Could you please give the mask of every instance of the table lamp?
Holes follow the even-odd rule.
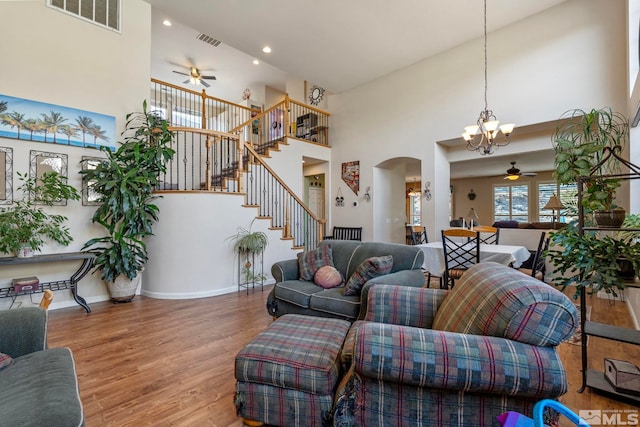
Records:
[[[561,211],[560,210],[564,208],[564,206],[559,199],[554,193],[549,199],[545,206],[541,209],[548,210],[552,210],[552,228],[555,229],[555,212],[557,209],[559,213]]]
[[[473,231],[474,221],[479,219],[479,218],[474,208],[470,208],[469,213],[468,211],[467,217],[469,218],[470,228]]]

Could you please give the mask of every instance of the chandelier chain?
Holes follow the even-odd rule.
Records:
[[[487,0],[484,0],[484,81],[484,92],[485,110],[488,110],[487,91],[488,93],[488,73],[487,50]]]
[[[509,144],[511,140],[510,136],[515,124],[506,124],[500,125],[500,123],[488,106],[488,53],[487,14],[487,0],[484,0],[483,26],[484,46],[483,44],[484,62],[484,108],[481,112],[477,120],[477,125],[466,126],[462,136],[467,144],[467,149],[473,151],[477,151],[484,155],[493,153],[493,148]]]

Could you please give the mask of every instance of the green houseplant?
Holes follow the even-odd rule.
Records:
[[[99,196],[99,204],[92,218],[93,222],[101,225],[105,230],[105,236],[89,239],[82,248],[95,254],[95,270],[101,271],[101,277],[109,286],[112,298],[116,302],[129,301],[133,298],[148,256],[144,239],[152,234],[152,226],[158,219],[159,208],[153,201],[158,197],[153,192],[159,181],[159,175],[167,170],[165,164],[173,157],[174,151],[170,146],[174,135],[169,129],[168,122],[158,115],[147,110],[147,104],[145,100],[142,111],[128,114],[121,144],[116,151],[103,150],[107,157],[93,169],[82,170],[83,180],[91,186]]]
[[[602,291],[617,297],[617,291],[625,288],[624,280],[630,278],[623,273],[626,268],[636,272],[640,271],[640,232],[632,231],[622,231],[611,234],[600,235],[597,231],[587,230],[580,234],[577,221],[573,221],[562,229],[551,233],[551,247],[545,254],[558,274],[553,280],[553,284],[564,289],[570,285],[576,285],[576,298],[583,287],[591,293]],[[628,215],[624,225],[634,228],[640,221],[640,215]],[[631,280],[637,273],[631,273]]]
[[[604,222],[609,217],[618,217],[620,222],[606,225],[619,226],[625,215],[615,204],[615,191],[620,185],[620,180],[606,176],[619,173],[619,163],[615,156],[609,156],[613,152],[619,152],[626,144],[629,137],[629,122],[622,114],[613,111],[609,108],[593,109],[588,112],[580,109],[571,110],[563,114],[552,138],[555,155],[556,170],[553,176],[562,184],[576,183],[579,176],[592,176],[586,183],[586,187],[582,194],[582,205],[588,214],[593,213],[596,221],[602,218]]]
[[[25,174],[17,173],[19,180],[23,183],[17,188],[23,195],[22,199],[16,201],[12,207],[0,208],[0,252],[9,254],[14,253],[19,257],[31,257],[35,251],[39,251],[48,239],[66,247],[73,239],[65,223],[68,217],[47,212],[42,206],[50,207],[62,200],[78,200],[81,196],[76,189],[66,183],[66,178],[56,172],[50,171],[43,174],[40,179],[30,178]]]
[[[252,231],[253,220],[248,229],[241,227],[237,227],[237,233],[226,238],[232,242],[234,250],[238,253],[239,257],[244,257],[244,266],[241,266],[241,271],[244,277],[246,283],[253,283],[262,282],[266,279],[266,275],[262,272],[256,273],[254,266],[255,256],[263,253],[268,244],[268,236],[263,231]],[[239,258],[239,263],[242,262]]]

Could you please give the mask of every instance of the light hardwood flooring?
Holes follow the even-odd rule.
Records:
[[[86,314],[82,308],[76,307],[50,311],[49,342],[50,347],[66,346],[72,349],[76,361],[81,398],[84,405],[87,426],[243,426],[236,416],[233,400],[235,381],[233,372],[235,355],[249,341],[273,321],[264,308],[269,288],[265,287],[264,292],[253,290],[247,295],[244,291],[215,297],[190,300],[165,300],[137,297],[129,304],[114,304],[107,302],[91,304],[92,313]],[[638,409],[634,406],[609,399],[589,390],[581,394],[576,392],[580,385],[580,346],[563,343],[558,349],[568,372],[569,392],[560,400],[575,412],[580,409]],[[604,356],[628,360],[640,365],[640,348],[608,341],[593,339],[590,343],[592,366],[601,368]],[[606,300],[590,297],[588,304],[592,305],[592,319],[622,326],[631,326],[631,321],[624,303],[609,305]]]

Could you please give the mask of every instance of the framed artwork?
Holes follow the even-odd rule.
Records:
[[[13,201],[13,149],[9,147],[0,147],[0,205],[7,204],[11,204]]]
[[[0,111],[4,111],[3,118],[0,122],[0,136],[8,138],[88,148],[108,147],[111,151],[115,149],[115,117],[102,114],[15,97],[0,94]]]
[[[92,206],[101,204],[99,200],[100,196],[92,187],[94,183],[92,180],[86,181],[83,178],[82,189],[82,206]],[[96,169],[97,166],[100,162],[106,160],[103,158],[87,156],[82,156],[82,170]]]
[[[251,117],[253,118],[257,116],[261,111],[263,107],[256,105],[251,105]],[[252,134],[256,134],[256,136],[259,132],[259,125],[260,121],[258,120],[253,120],[252,123]]]
[[[342,179],[356,195],[358,195],[359,187],[359,161],[353,161],[351,162],[342,163]]]
[[[30,160],[29,177],[39,179],[43,176],[44,173],[53,171],[67,178],[68,168],[68,156],[64,154],[31,150],[30,153]],[[53,203],[55,205],[66,205],[68,201],[62,199]]]

